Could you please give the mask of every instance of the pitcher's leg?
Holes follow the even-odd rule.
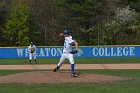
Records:
[[[57,63],[57,66],[61,67],[66,58],[63,56],[60,58],[58,65]]]
[[[60,59],[58,65],[57,63],[57,67],[53,70],[55,72],[59,70],[59,69],[62,65],[65,60],[66,59],[64,54],[63,53]]]
[[[68,58],[71,65],[71,69],[72,77],[77,77],[77,75],[75,73],[75,68],[74,59],[72,54],[70,54]]]

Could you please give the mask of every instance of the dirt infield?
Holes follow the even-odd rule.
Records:
[[[39,65],[0,65],[0,70],[39,70],[37,71],[27,72],[15,74],[3,76],[0,76],[0,83],[22,83],[26,84],[35,83],[47,83],[52,84],[69,83],[104,83],[118,81],[126,80],[130,80],[131,79],[126,77],[122,77],[107,75],[101,75],[93,74],[81,73],[77,73],[78,75],[78,77],[74,78],[72,78],[70,72],[61,72],[43,71],[38,71],[41,70],[47,70],[47,69],[51,70],[57,66],[53,64],[47,65],[41,65],[37,64]],[[140,64],[76,64],[75,68],[78,69],[140,69]],[[60,69],[71,69],[70,65],[68,64],[63,64],[62,68]]]
[[[78,77],[71,77],[71,76],[70,72],[58,72],[42,71],[35,71],[31,72],[27,72],[15,74],[3,76],[0,77],[0,83],[20,83],[24,84],[39,83],[57,84],[64,83],[109,83],[117,81],[128,80],[130,80],[130,78],[116,76],[106,75],[89,74],[84,73],[80,74],[82,73],[77,73],[78,75]]]
[[[140,69],[140,64],[134,63],[136,64],[76,64],[75,67],[77,69]],[[9,70],[7,69],[12,70],[20,70],[18,69],[23,70],[35,70],[33,69],[40,70],[38,69],[42,70],[40,69],[46,69],[44,70],[49,69],[54,69],[56,66],[56,64],[54,64],[40,65],[41,64],[36,65],[32,64],[34,65],[0,65],[0,70]],[[63,69],[71,69],[71,68],[70,64],[62,64],[64,65],[60,68]]]

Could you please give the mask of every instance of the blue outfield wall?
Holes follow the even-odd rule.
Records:
[[[140,57],[140,46],[95,46],[87,47],[89,46],[85,47],[87,46],[83,47],[79,47],[79,52],[73,56],[76,56],[74,57],[85,58],[118,58],[123,57],[121,58],[130,57]],[[28,58],[28,53],[27,48],[0,48],[0,58]],[[62,53],[63,47],[49,47],[45,46],[47,47],[37,47],[37,58],[58,58],[60,57]]]

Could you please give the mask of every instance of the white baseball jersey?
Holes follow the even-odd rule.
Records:
[[[71,64],[74,64],[74,60],[73,55],[74,54],[68,53],[72,51],[72,43],[76,41],[72,39],[72,36],[67,36],[69,37],[65,37],[64,44],[63,53],[58,64],[58,66],[61,66],[62,64],[65,60],[66,59],[68,59]]]
[[[31,44],[28,48],[28,52],[32,53],[30,52],[32,51],[36,52],[36,46],[35,45],[31,46]]]
[[[66,52],[67,53],[72,51],[72,43],[76,41],[72,39],[72,36],[67,36],[69,37],[65,37],[64,45],[63,52],[63,53]]]
[[[28,48],[29,55],[29,59],[32,60],[33,56],[35,60],[36,58],[36,46],[35,45],[31,46],[31,44]],[[34,51],[32,54],[31,51]]]

